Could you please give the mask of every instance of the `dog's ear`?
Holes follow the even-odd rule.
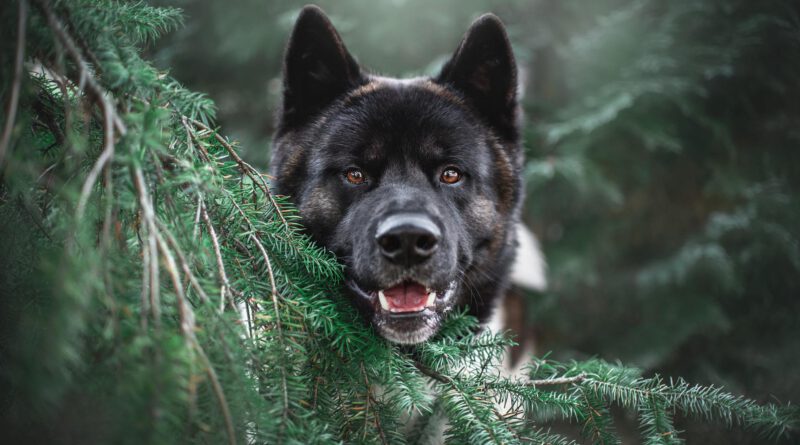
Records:
[[[280,117],[279,130],[284,130],[304,123],[317,114],[339,96],[364,82],[359,66],[347,50],[338,33],[322,10],[318,6],[309,5],[302,8],[293,30],[285,53],[283,69],[283,103]]]
[[[441,72],[435,80],[440,83],[448,84],[462,92],[484,118],[505,137],[513,139],[517,136],[516,118],[517,114],[517,71],[512,49],[503,24],[498,17],[492,14],[484,14],[471,25],[451,59],[444,65]]]

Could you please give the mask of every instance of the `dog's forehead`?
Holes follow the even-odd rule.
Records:
[[[410,151],[423,157],[440,158],[477,155],[484,143],[483,133],[477,120],[461,97],[447,88],[426,78],[399,79],[380,77],[373,77],[368,83],[350,92],[328,117],[329,139],[328,149],[357,155],[366,159],[374,159]],[[464,147],[470,147],[469,153],[464,151]]]
[[[375,92],[384,91],[391,91],[402,94],[411,94],[419,92],[428,92],[444,100],[460,107],[466,107],[465,100],[444,86],[435,82],[431,78],[425,77],[401,78],[403,79],[372,75],[367,83],[354,90],[350,91],[345,98],[345,104]]]

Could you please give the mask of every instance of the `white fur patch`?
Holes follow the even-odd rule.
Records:
[[[517,236],[518,244],[515,260],[512,266],[511,276],[511,280],[514,285],[530,290],[541,291],[547,288],[546,267],[546,263],[538,241],[534,234],[523,223],[518,223],[515,228]]]

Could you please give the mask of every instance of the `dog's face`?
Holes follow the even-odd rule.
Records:
[[[515,63],[503,26],[495,16],[482,16],[472,26],[451,59],[436,78],[392,79],[366,74],[347,51],[335,30],[319,8],[306,6],[299,17],[287,49],[284,70],[284,99],[273,149],[272,169],[278,193],[291,195],[312,238],[335,253],[346,266],[347,288],[354,304],[383,337],[398,343],[413,344],[426,340],[438,330],[443,314],[458,305],[469,305],[479,317],[504,284],[506,270],[513,251],[512,223],[518,213],[521,157],[517,143]]]

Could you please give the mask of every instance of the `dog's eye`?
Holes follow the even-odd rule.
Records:
[[[454,167],[448,167],[443,170],[440,177],[440,181],[447,184],[454,184],[458,182],[462,179],[462,172]]]
[[[358,185],[359,184],[363,184],[366,180],[365,176],[361,170],[357,168],[351,168],[345,171],[345,176],[348,182]]]

